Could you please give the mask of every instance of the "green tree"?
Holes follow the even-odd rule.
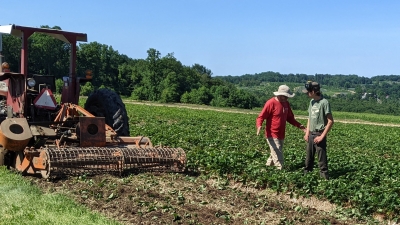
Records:
[[[130,60],[130,61],[121,65],[119,65],[118,69],[119,73],[118,76],[118,83],[119,85],[117,87],[118,92],[122,95],[129,96],[132,94],[133,86],[132,76],[133,70],[133,60]]]
[[[212,96],[210,92],[206,87],[203,86],[198,89],[196,89],[192,90],[189,94],[189,103],[203,105],[201,104],[209,105],[210,102],[212,98]]]
[[[56,92],[59,94],[63,93],[62,92],[63,87],[64,83],[62,79],[56,79],[55,82],[56,88]]]
[[[173,86],[166,88],[162,91],[161,96],[161,102],[169,103],[170,102],[177,102],[177,99],[180,97],[176,90],[177,89]]]
[[[160,99],[160,96],[161,92],[158,87],[158,85],[161,81],[163,78],[159,69],[159,62],[161,55],[161,53],[155,49],[152,49],[152,48],[147,51],[148,55],[147,59],[146,59],[148,63],[148,70],[147,70],[143,79],[143,83],[147,92],[148,100],[152,101],[156,101]]]
[[[228,105],[228,101],[227,99],[220,96],[217,96],[213,98],[210,103],[211,106],[222,107],[227,107]]]
[[[231,92],[229,97],[227,101],[228,105],[228,106],[242,108],[247,109],[251,109],[256,106],[258,105],[256,97],[250,93],[239,89],[239,90],[232,92]]]
[[[83,75],[87,69],[92,70],[93,74],[93,78],[92,83],[94,87],[98,87],[102,85],[108,88],[113,89],[119,92],[119,88],[116,88],[120,86],[120,81],[126,82],[127,77],[123,73],[119,73],[119,65],[129,62],[129,58],[124,55],[121,55],[110,46],[96,42],[92,42],[87,44],[79,44],[79,50],[77,53],[78,62],[77,67],[77,75]]]
[[[180,102],[183,103],[191,103],[190,96],[189,92],[185,92],[181,97]]]
[[[80,95],[83,96],[87,96],[94,91],[94,87],[91,82],[87,82],[83,85],[81,85]]]
[[[212,74],[211,70],[202,65],[198,64],[194,64],[191,68],[195,71],[197,75],[201,86],[210,87],[211,85],[211,78]]]
[[[3,48],[2,55],[4,56],[3,60],[9,63],[10,67],[10,70],[14,72],[20,72],[20,58],[21,44],[21,39],[10,35],[3,34]]]
[[[29,44],[28,59],[28,70],[30,74],[55,75],[56,78],[61,78],[69,75],[69,65],[70,49],[70,44],[45,34],[39,33],[35,33],[30,36],[28,40]],[[40,28],[44,28],[60,30],[62,29],[58,26],[50,27],[46,25]]]
[[[131,78],[133,90],[132,93],[132,97],[136,99],[167,102],[179,102],[183,94],[199,87],[199,81],[200,77],[197,75],[196,71],[189,67],[183,66],[182,63],[175,58],[173,53],[170,53],[163,57],[161,57],[161,53],[155,49],[150,48],[147,52],[149,56],[144,60],[137,60],[132,64],[131,71]]]
[[[220,107],[227,107],[228,105],[228,99],[231,91],[237,89],[234,87],[230,87],[227,85],[220,85],[216,86],[212,86],[211,88],[211,92],[213,97],[210,103],[210,105]]]

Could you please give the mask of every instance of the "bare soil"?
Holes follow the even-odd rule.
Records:
[[[267,189],[257,189],[215,178],[205,178],[187,174],[144,173],[122,177],[118,177],[110,175],[105,175],[89,177],[84,176],[48,181],[32,177],[26,177],[34,184],[38,186],[46,193],[58,193],[66,195],[93,210],[124,224],[361,224],[362,222],[346,218],[341,218],[334,213],[335,205],[312,198],[294,198],[287,194],[277,194]]]

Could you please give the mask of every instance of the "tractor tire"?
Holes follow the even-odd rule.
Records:
[[[129,136],[129,122],[126,110],[125,105],[119,95],[113,91],[108,89],[99,89],[88,96],[84,108],[93,115],[97,117],[105,117],[105,123],[114,129],[119,136]]]

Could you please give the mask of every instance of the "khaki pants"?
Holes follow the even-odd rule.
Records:
[[[267,141],[270,148],[270,156],[267,161],[266,164],[268,166],[274,166],[278,169],[281,170],[284,164],[283,148],[283,144],[284,140],[280,140],[275,138],[266,138]]]

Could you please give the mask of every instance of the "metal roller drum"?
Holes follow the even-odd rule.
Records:
[[[72,176],[87,174],[91,175],[108,173],[121,175],[128,173],[151,171],[158,171],[183,172],[185,169],[186,159],[186,155],[183,149],[179,148],[167,148],[163,147],[157,148],[144,148],[94,147],[84,148],[76,147],[72,148],[59,149],[55,148],[43,149],[47,152],[48,158],[48,172],[50,177],[59,177],[67,175],[74,175]]]

